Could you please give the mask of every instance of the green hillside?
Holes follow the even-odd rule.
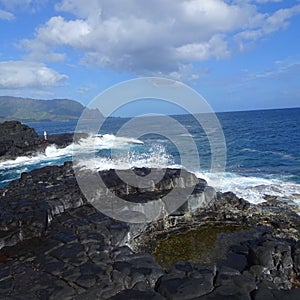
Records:
[[[0,96],[0,122],[7,120],[31,121],[61,121],[74,120],[78,119],[81,115],[85,107],[77,101],[66,99],[40,100],[36,99],[16,97],[6,96]],[[101,113],[97,110],[88,110],[88,112],[85,117],[91,119],[101,117]]]

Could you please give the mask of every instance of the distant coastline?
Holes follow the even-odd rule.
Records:
[[[0,96],[0,106],[1,110],[0,117],[0,122],[15,120],[23,122],[41,122],[64,121],[71,121],[78,120],[83,112],[85,110],[85,119],[98,119],[103,117],[101,113],[98,109],[89,109],[85,107],[80,103],[74,100],[66,99],[58,99],[46,100],[27,98],[7,96]]]

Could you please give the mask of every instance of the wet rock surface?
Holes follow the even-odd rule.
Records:
[[[59,167],[48,167],[23,174],[20,180],[15,181],[0,191],[0,299],[299,299],[300,295],[299,283],[300,267],[300,223],[299,216],[283,203],[274,201],[255,206],[231,193],[218,193],[209,198],[203,196],[210,188],[202,181],[187,172],[183,172],[181,181],[179,170],[168,169],[164,179],[149,190],[138,190],[134,188],[124,187],[113,170],[102,172],[107,184],[106,188],[124,195],[128,201],[137,201],[138,196],[144,201],[154,201],[172,189],[172,185],[180,183],[182,189],[196,185],[194,193],[181,208],[170,215],[148,224],[134,224],[117,221],[104,215],[87,202],[78,187],[71,162]],[[213,232],[217,232],[215,240],[211,240],[207,252],[213,251],[216,255],[208,255],[209,260],[192,261],[175,261],[167,266],[158,263],[153,254],[159,242],[178,233],[183,234],[192,230],[201,230],[211,236]],[[135,169],[137,177],[150,170]],[[174,256],[177,248],[173,248]]]

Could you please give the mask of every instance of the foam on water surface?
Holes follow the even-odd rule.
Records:
[[[196,176],[207,180],[208,184],[215,187],[218,191],[225,192],[231,191],[239,197],[243,198],[251,203],[256,204],[264,202],[268,199],[274,199],[293,202],[296,204],[300,204],[300,184],[289,181],[287,177],[276,178],[275,175],[270,175],[266,178],[251,176],[246,176],[229,172],[225,172],[221,174],[211,174],[207,172],[196,172]]]
[[[140,153],[134,150],[130,151],[126,151],[122,153],[117,153],[111,157],[94,157],[90,159],[81,160],[76,163],[76,166],[82,169],[87,169],[97,171],[112,169],[128,169],[136,167],[159,168],[181,168],[181,166],[175,164],[172,156],[167,153],[165,148],[161,145],[152,145],[147,152]]]
[[[95,154],[97,151],[105,149],[130,149],[131,146],[144,144],[143,142],[137,139],[125,137],[117,137],[111,134],[107,134],[103,135],[94,135],[82,139],[77,143],[73,143],[63,148],[59,148],[55,145],[50,145],[46,148],[44,153],[36,153],[36,155],[30,156],[20,156],[13,160],[7,160],[0,162],[0,187],[6,185],[11,181],[19,178],[21,173],[46,166],[53,165],[61,165],[66,161],[70,161],[74,155],[78,159],[81,154]],[[110,158],[103,158],[103,163],[106,159],[106,166],[108,163]]]

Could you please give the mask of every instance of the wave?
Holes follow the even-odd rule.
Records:
[[[46,148],[44,153],[36,153],[36,155],[30,156],[20,156],[13,160],[7,160],[0,162],[0,168],[2,169],[20,166],[21,165],[27,165],[36,164],[42,161],[54,159],[58,159],[62,157],[70,157],[77,153],[82,153],[95,152],[102,149],[116,149],[125,148],[133,144],[143,144],[143,142],[137,139],[124,137],[117,137],[113,135],[109,134],[103,135],[96,135],[81,139],[78,143],[73,143],[63,148],[59,148],[55,145],[51,145]]]
[[[82,153],[87,153],[96,152],[100,150],[109,149],[125,149],[133,145],[140,145],[144,143],[138,139],[127,137],[120,137],[110,134],[106,134],[104,135],[92,135],[86,138],[80,140],[78,143],[70,145],[72,154],[74,155]]]
[[[243,198],[251,203],[256,204],[275,199],[288,202],[291,204],[300,205],[300,184],[288,181],[289,177],[281,177],[281,178],[270,175],[266,178],[250,176],[245,176],[238,174],[229,172],[225,172],[221,174],[211,174],[207,172],[199,173],[196,173],[197,177],[206,179],[209,185],[215,186],[219,192],[226,192],[230,191],[234,193],[239,197]],[[216,186],[214,183],[218,181],[216,180],[221,179]]]
[[[140,153],[136,151],[128,151],[124,153],[119,153],[111,157],[96,157],[89,159],[87,159],[76,162],[76,167],[82,169],[86,169],[95,171],[99,171],[111,169],[128,169],[136,167],[159,168],[181,168],[181,166],[175,164],[173,156],[169,155],[166,150],[164,146],[157,144],[153,144],[149,149],[147,153]]]
[[[58,148],[54,145],[51,145],[46,148],[45,153],[38,153],[34,156],[30,157],[25,156],[19,157],[14,160],[9,160],[0,162],[0,187],[6,185],[11,181],[19,178],[22,172],[27,172],[34,169],[49,165],[59,165],[68,160],[70,160],[74,157],[80,159],[75,163],[79,168],[95,170],[98,171],[110,169],[129,169],[135,167],[164,168],[168,167],[173,168],[182,168],[182,166],[175,163],[174,157],[167,152],[165,147],[162,143],[146,144],[137,139],[125,137],[118,137],[111,134],[96,135],[85,138],[64,148]],[[290,181],[290,177],[281,177],[278,175],[269,175],[263,178],[259,175],[247,176],[232,172],[225,172],[221,174],[213,174],[205,171],[189,170],[194,172],[197,177],[206,179],[209,185],[213,186],[219,191],[223,192],[230,191],[252,203],[257,204],[266,201],[266,199],[276,199],[289,202],[300,207],[300,184]],[[107,149],[108,150],[119,149],[123,151],[118,151],[100,152]],[[245,148],[243,151],[253,151]],[[86,155],[91,153],[95,155]]]
[[[82,139],[77,143],[73,143],[63,148],[59,148],[55,145],[50,145],[45,149],[44,153],[37,153],[31,156],[20,156],[13,160],[7,160],[0,162],[0,168],[1,172],[0,177],[0,187],[5,185],[11,181],[19,178],[21,173],[46,166],[53,165],[61,165],[66,161],[71,160],[74,155],[77,159],[81,154],[94,153],[104,149],[127,149],[134,145],[139,145],[144,143],[137,139],[125,137],[118,137],[111,134],[106,134],[104,135],[92,135]]]

